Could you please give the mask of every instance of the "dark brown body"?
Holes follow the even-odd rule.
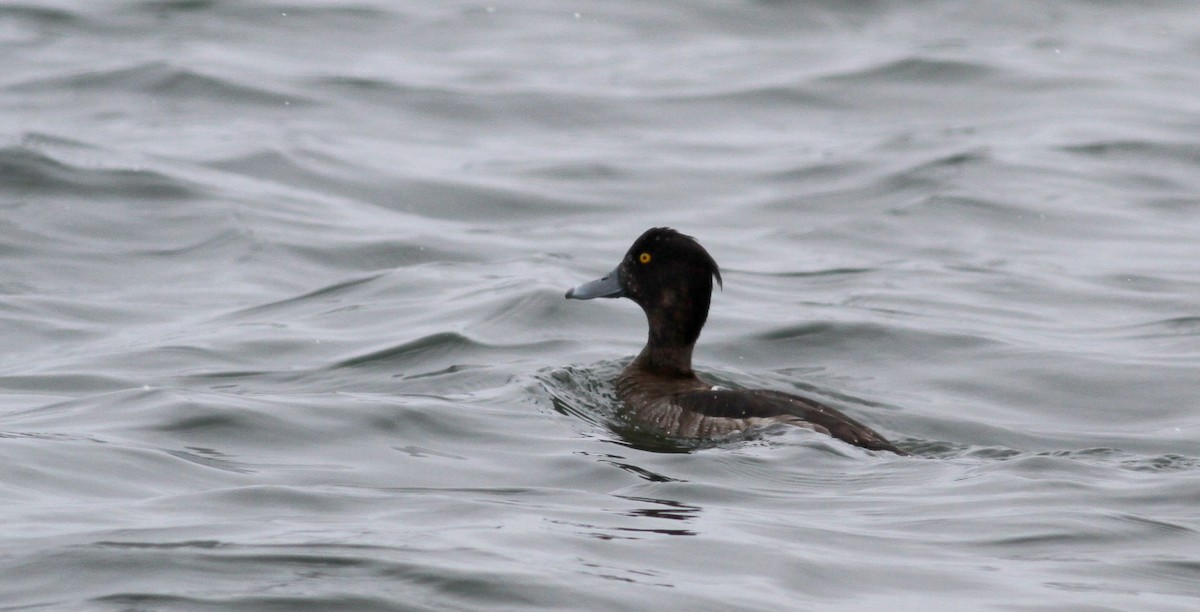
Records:
[[[637,423],[674,437],[696,439],[716,438],[757,426],[779,423],[810,429],[871,450],[884,450],[907,455],[877,432],[834,409],[809,399],[772,390],[737,390],[723,389],[692,374],[652,372],[636,360],[622,371],[616,381],[618,395]]]

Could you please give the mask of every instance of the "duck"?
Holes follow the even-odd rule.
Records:
[[[909,455],[881,434],[837,410],[812,399],[776,390],[724,388],[698,376],[692,366],[693,351],[709,313],[714,283],[724,289],[718,264],[696,239],[667,227],[653,227],[637,238],[616,267],[605,276],[567,290],[566,299],[628,298],[641,307],[648,321],[648,337],[646,345],[615,379],[616,394],[635,423],[667,436],[682,439],[715,439],[778,423],[812,430],[866,449]]]

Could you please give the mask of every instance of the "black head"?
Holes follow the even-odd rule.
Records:
[[[714,277],[719,285],[722,279],[717,264],[704,248],[693,238],[669,228],[651,228],[636,240],[618,266],[606,276],[568,291],[565,297],[573,299],[589,299],[601,297],[628,297],[640,305],[646,313],[650,324],[650,348],[689,346],[694,343],[707,318]]]

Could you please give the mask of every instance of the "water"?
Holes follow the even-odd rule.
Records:
[[[92,2],[0,3],[0,607],[7,609],[780,609],[1195,610],[1200,597],[1200,9],[1193,2],[604,2],[231,2],[213,1]],[[799,429],[691,445],[630,429],[616,412],[609,380],[645,340],[642,314],[629,301],[566,302],[564,289],[608,271],[644,228],[666,224],[698,237],[722,266],[725,281],[696,354],[698,369],[727,385],[797,391],[831,403],[896,440],[916,457],[873,454]]]

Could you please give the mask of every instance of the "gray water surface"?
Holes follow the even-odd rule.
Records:
[[[758,2],[731,0],[591,3],[115,1],[0,2],[0,609],[398,610],[419,609],[1195,610],[1200,601],[1200,6],[1188,1],[1102,2]],[[640,232],[662,224],[698,237],[721,265],[725,281],[695,355],[699,371],[727,386],[781,389],[823,400],[888,435],[915,457],[870,452],[798,429],[697,444],[663,439],[623,422],[609,381],[646,339],[643,315],[630,301],[566,302],[565,289],[609,271]]]

